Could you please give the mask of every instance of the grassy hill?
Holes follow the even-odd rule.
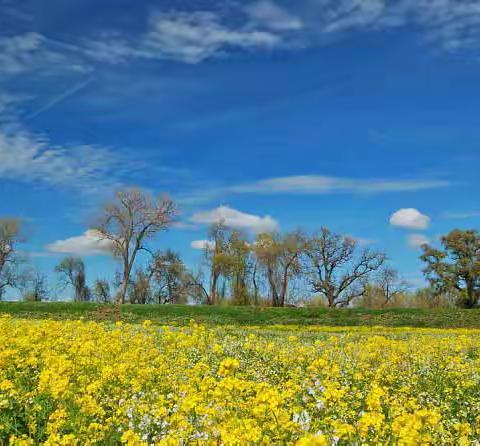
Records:
[[[278,324],[297,325],[364,326],[460,328],[480,328],[480,310],[444,309],[397,309],[379,310],[357,309],[295,308],[214,307],[200,306],[165,305],[125,305],[121,307],[110,305],[102,305],[90,303],[60,303],[0,302],[0,312],[23,318],[77,319],[81,317],[90,320],[100,321],[104,320],[132,322],[141,322],[146,319],[158,324],[187,324],[191,319],[208,324],[250,325],[271,325]]]

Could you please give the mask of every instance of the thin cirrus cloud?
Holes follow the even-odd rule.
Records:
[[[422,41],[450,52],[464,50],[477,52],[480,48],[480,7],[477,1],[439,0],[399,0],[391,3],[381,0],[303,0],[294,3],[296,7],[272,0],[261,0],[245,4],[227,3],[228,8],[201,10],[152,10],[147,17],[147,26],[139,34],[130,34],[113,29],[104,29],[97,35],[87,35],[74,44],[55,41],[35,32],[0,38],[0,66],[4,67],[1,74],[18,74],[28,69],[60,67],[78,71],[89,71],[93,69],[84,57],[100,62],[114,64],[125,62],[135,58],[172,60],[194,64],[235,51],[270,51],[276,49],[296,49],[328,44],[337,38],[347,38],[358,32],[413,27]]]
[[[104,31],[100,38],[87,38],[85,52],[89,56],[102,62],[113,63],[124,62],[131,58],[158,59],[168,59],[189,63],[199,63],[212,57],[224,55],[234,50],[251,50],[262,51],[276,49],[295,49],[327,44],[332,41],[332,37],[350,36],[357,32],[413,27],[421,40],[447,51],[480,50],[480,9],[477,2],[460,2],[456,0],[399,0],[395,2],[386,2],[382,0],[320,0],[316,2],[305,0],[296,2],[297,9],[271,0],[260,0],[246,5],[230,4],[229,9],[234,11],[234,21],[229,15],[214,9],[189,11],[173,10],[166,12],[157,10],[150,13],[147,28],[137,36],[127,36],[117,31]]]
[[[190,217],[190,221],[194,223],[207,224],[212,224],[222,222],[228,227],[233,229],[249,231],[254,233],[269,232],[277,230],[279,227],[278,222],[269,216],[259,216],[242,212],[227,206],[221,206],[212,210],[199,212]]]
[[[281,193],[294,194],[319,194],[342,193],[369,193],[392,192],[406,192],[447,187],[451,183],[441,180],[387,180],[343,178],[339,177],[315,175],[306,175],[304,176],[294,176],[271,178],[228,188],[228,192],[238,193],[277,194]]]
[[[84,192],[97,192],[101,189],[116,187],[116,183],[109,174],[115,162],[115,156],[107,149],[90,145],[81,145],[69,147],[59,147],[52,144],[47,137],[36,135],[23,128],[15,128],[16,132],[0,129],[0,178],[33,183],[41,183],[52,186],[64,186]]]
[[[423,214],[415,208],[404,208],[399,210],[392,214],[390,218],[390,223],[391,225],[407,229],[423,230],[428,228],[430,224],[431,219],[427,215]]]
[[[468,212],[448,212],[443,215],[444,218],[451,219],[469,219],[476,218],[480,217],[480,211],[470,211]]]
[[[92,40],[87,43],[86,54],[100,61],[111,63],[120,63],[132,58],[157,59],[169,59],[194,64],[201,62],[216,55],[223,54],[228,50],[236,49],[247,50],[269,50],[284,45],[282,35],[270,31],[249,26],[243,25],[236,27],[228,26],[222,22],[222,18],[218,13],[211,11],[203,11],[185,12],[181,11],[165,12],[156,11],[150,15],[148,28],[144,34],[134,39],[126,37],[114,32],[104,34],[101,39]]]
[[[302,19],[287,10],[274,2],[270,0],[261,0],[248,5],[247,5],[245,9],[247,13],[254,22],[273,30],[286,31],[296,31],[301,30],[304,26]]]
[[[111,241],[103,239],[97,231],[93,230],[87,230],[84,234],[62,240],[59,240],[47,245],[46,249],[48,253],[64,254],[88,256],[93,255],[107,255],[112,253],[112,245]]]

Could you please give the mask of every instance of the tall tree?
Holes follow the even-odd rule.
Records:
[[[214,305],[218,303],[218,292],[219,280],[226,270],[227,250],[227,229],[223,221],[220,221],[213,224],[210,228],[208,236],[208,240],[204,248],[205,259],[210,269],[210,290],[207,296],[207,304]]]
[[[141,250],[150,251],[145,243],[160,231],[165,230],[171,225],[176,214],[176,207],[173,201],[167,197],[154,198],[137,188],[123,189],[117,192],[114,200],[104,206],[103,214],[96,228],[103,238],[111,241],[114,254],[122,261],[122,273],[120,289],[116,301],[123,304],[125,301],[132,271],[138,254]]]
[[[319,232],[311,237],[307,244],[306,252],[307,268],[309,272],[309,281],[314,292],[319,293],[325,297],[329,307],[347,306],[354,299],[361,296],[365,293],[368,279],[371,274],[382,266],[385,260],[384,254],[366,249],[359,250],[357,241],[349,237],[334,233],[323,227]]]
[[[59,274],[64,285],[73,287],[74,291],[74,298],[75,302],[79,302],[88,301],[90,298],[90,291],[86,284],[86,280],[85,265],[82,259],[77,257],[65,257],[55,268],[55,272]]]
[[[269,285],[273,307],[283,307],[287,300],[289,280],[301,273],[301,264],[300,259],[305,247],[305,240],[303,235],[299,232],[292,232],[284,235],[276,233],[262,233],[257,236],[254,248],[255,255],[258,262],[264,271]]]
[[[17,249],[18,244],[21,242],[21,222],[19,219],[9,218],[0,218],[0,295],[3,295],[6,288],[15,286],[18,278],[18,268],[21,260],[18,254]]]
[[[447,235],[441,238],[442,249],[436,249],[426,244],[422,247],[423,251],[421,258],[426,264],[423,272],[437,293],[448,293],[454,291],[459,297],[459,304],[464,307],[471,308],[478,304],[480,293],[480,233],[475,230],[453,230]]]
[[[238,231],[231,231],[228,238],[227,245],[227,251],[225,261],[225,268],[231,287],[231,298],[236,304],[243,305],[249,305],[250,299],[247,277],[251,271],[251,249],[249,244],[243,234]]]

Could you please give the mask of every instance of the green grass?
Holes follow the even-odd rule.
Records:
[[[102,305],[90,303],[59,303],[0,302],[0,312],[23,318],[77,319],[82,317],[88,320],[120,320],[128,322],[141,322],[147,318],[158,324],[187,324],[191,319],[208,324],[251,325],[310,325],[343,326],[430,327],[443,328],[480,328],[480,310],[444,309],[397,309],[379,310],[357,309],[293,308],[216,307],[171,305],[125,305],[120,308],[112,305]]]

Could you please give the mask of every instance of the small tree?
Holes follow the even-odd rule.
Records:
[[[48,290],[47,279],[45,275],[35,268],[26,268],[19,274],[16,286],[21,292],[23,300],[27,301],[38,302],[46,300],[48,296]]]
[[[151,276],[155,284],[155,288],[153,292],[156,302],[160,304],[164,304],[168,303],[172,304],[185,303],[188,299],[188,295],[191,281],[184,264],[178,254],[170,250],[166,250],[168,251],[156,253],[153,258],[149,268]]]
[[[176,208],[172,200],[165,198],[153,198],[136,187],[116,192],[115,200],[104,205],[103,215],[95,228],[103,238],[111,241],[114,253],[122,262],[122,270],[121,285],[117,298],[117,302],[124,304],[125,301],[132,271],[138,254],[141,250],[149,251],[145,243],[160,231],[169,228],[176,214]]]
[[[131,287],[129,289],[129,299],[130,303],[135,304],[146,304],[150,302],[152,298],[152,291],[150,281],[150,275],[142,269],[137,269],[135,273],[134,278],[131,283]]]
[[[391,303],[399,296],[405,293],[408,289],[408,284],[404,281],[399,278],[398,271],[388,266],[380,269],[377,275],[376,280],[376,284],[381,292],[383,299],[383,307]]]
[[[110,291],[110,286],[108,281],[103,279],[97,279],[94,283],[93,290],[93,294],[98,302],[105,303],[106,303],[110,302],[111,298]]]
[[[475,230],[454,230],[441,239],[442,249],[436,249],[426,244],[422,247],[423,251],[421,258],[427,265],[423,271],[428,281],[437,293],[447,293],[456,292],[459,297],[458,304],[466,308],[471,308],[477,305],[480,297],[480,233]]]
[[[21,259],[17,251],[17,247],[21,240],[21,222],[19,219],[9,218],[2,218],[0,221],[0,295],[2,295],[7,287],[15,287],[18,279],[18,269]]]
[[[75,302],[82,302],[90,300],[90,291],[86,284],[85,266],[83,260],[77,257],[66,257],[55,268],[56,273],[60,274],[64,287],[71,286],[74,290],[74,298]]]
[[[323,227],[318,233],[311,237],[307,244],[306,253],[307,268],[309,272],[309,281],[314,292],[319,293],[325,297],[329,307],[348,306],[353,299],[361,296],[365,293],[370,275],[381,267],[385,260],[384,254],[366,249],[359,251],[357,241],[349,237],[334,233]]]

